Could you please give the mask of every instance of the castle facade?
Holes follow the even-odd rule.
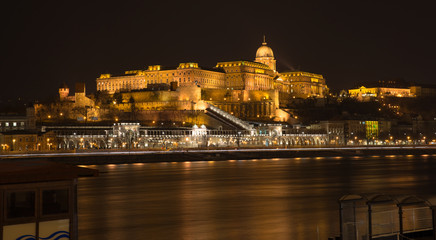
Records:
[[[291,71],[280,73],[276,71],[276,61],[272,50],[265,41],[261,44],[256,53],[256,57],[254,61],[238,61],[218,62],[213,69],[208,69],[199,67],[198,63],[189,62],[187,63],[180,63],[177,68],[166,68],[160,65],[154,65],[142,70],[134,70],[126,71],[124,75],[120,76],[113,76],[110,74],[103,74],[96,80],[97,84],[97,91],[105,91],[111,94],[118,92],[125,92],[136,90],[151,89],[157,84],[175,88],[181,86],[197,86],[204,89],[253,90],[275,90],[292,98],[324,97],[328,90],[325,80],[322,75],[298,71]]]
[[[178,67],[170,68],[159,65],[153,65],[141,70],[130,70],[119,76],[108,74],[103,74],[96,79],[97,91],[113,98],[110,104],[102,102],[97,103],[90,99],[86,98],[84,91],[76,91],[76,96],[69,96],[69,88],[63,85],[59,90],[60,102],[59,106],[72,108],[74,112],[62,110],[56,110],[63,118],[73,118],[85,121],[111,120],[116,122],[125,118],[126,113],[131,113],[128,118],[138,120],[148,124],[164,119],[174,122],[174,118],[163,118],[164,111],[178,111],[177,114],[182,115],[179,122],[186,123],[188,118],[196,119],[191,121],[198,124],[203,115],[207,114],[211,105],[236,117],[244,120],[260,122],[292,122],[292,115],[285,109],[294,98],[324,97],[329,91],[322,75],[298,71],[292,71],[279,73],[276,68],[276,62],[273,51],[264,40],[257,50],[254,61],[233,61],[219,62],[212,68],[201,67],[195,62],[180,63]],[[209,116],[204,116],[205,120],[201,124],[211,125]],[[51,115],[42,113],[50,119]],[[67,117],[64,112],[72,113]]]

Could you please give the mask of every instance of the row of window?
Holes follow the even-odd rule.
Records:
[[[22,142],[24,138],[25,142],[34,142],[35,141],[35,137],[24,137],[26,138],[19,137],[18,140],[18,142]],[[42,140],[42,139],[43,138],[39,139]]]
[[[20,126],[24,126],[26,124],[23,122],[18,122],[20,123],[16,122],[0,122],[0,127],[4,126],[7,127],[11,126],[16,127],[17,127],[19,123]]]

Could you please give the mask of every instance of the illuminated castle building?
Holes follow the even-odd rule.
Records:
[[[225,87],[225,73],[218,71],[213,71],[200,68],[197,63],[180,63],[176,69],[166,69],[162,66],[159,65],[149,66],[147,70],[136,70],[126,71],[124,76],[112,76],[109,74],[102,74],[97,80],[97,91],[106,91],[110,93],[116,93],[114,92],[145,89],[154,84],[165,84],[169,85],[174,84],[178,86],[189,86],[196,85],[202,88],[208,88],[217,89]]]
[[[261,44],[256,53],[256,57],[254,62],[246,61],[240,61],[218,62],[214,69],[204,69],[198,66],[198,63],[180,63],[178,67],[174,69],[167,69],[160,65],[149,66],[146,70],[136,70],[126,71],[124,76],[113,76],[110,74],[102,74],[97,80],[97,90],[112,93],[123,91],[127,91],[145,89],[152,84],[177,84],[177,86],[195,85],[202,88],[219,89],[224,89],[229,88],[235,90],[263,90],[280,89],[285,92],[294,93],[293,95],[301,97],[323,97],[328,90],[322,75],[303,72],[286,72],[279,74],[276,69],[276,61],[272,50],[265,41]],[[276,85],[290,85],[285,87],[281,87]]]
[[[109,74],[103,74],[96,80],[97,86],[97,91],[104,91],[110,94],[121,93],[124,104],[133,98],[137,110],[163,110],[167,109],[180,110],[204,110],[205,104],[211,104],[238,117],[247,119],[287,121],[290,115],[280,109],[287,105],[293,98],[324,97],[329,90],[322,75],[298,71],[279,73],[276,68],[276,60],[273,52],[264,39],[262,45],[257,49],[255,61],[236,61],[218,62],[215,67],[211,69],[199,67],[198,63],[191,62],[179,64],[178,68],[166,68],[160,65],[152,65],[145,69],[126,71],[124,75],[116,76]],[[119,105],[120,110],[127,110],[127,106]]]
[[[349,89],[348,93],[350,96],[362,101],[369,101],[374,98],[395,97],[413,97],[417,96],[411,91],[411,84],[401,79],[394,80],[384,80],[365,82],[358,88]]]

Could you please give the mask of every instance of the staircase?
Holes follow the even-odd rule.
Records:
[[[242,120],[210,104],[209,103],[206,114],[220,121],[225,123],[238,129],[248,130],[252,130],[253,126]]]

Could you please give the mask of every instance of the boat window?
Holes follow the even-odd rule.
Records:
[[[13,218],[30,217],[34,217],[35,215],[35,191],[19,191],[15,192],[8,192],[7,195],[7,218],[9,219]]]
[[[43,190],[42,193],[42,214],[45,215],[68,213],[69,205],[69,193],[68,189],[62,189],[60,190]]]

